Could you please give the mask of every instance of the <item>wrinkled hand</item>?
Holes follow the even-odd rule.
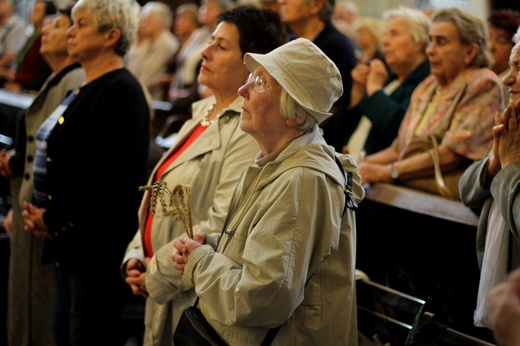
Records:
[[[198,232],[194,234],[194,239],[188,238],[187,237],[178,239],[174,241],[173,245],[175,249],[172,255],[172,260],[174,261],[176,269],[184,272],[185,265],[188,260],[189,254],[201,245],[206,243],[207,237],[206,233]]]
[[[369,65],[366,64],[362,62],[359,62],[351,71],[351,76],[353,80],[354,83],[358,83],[361,84],[366,85],[367,80],[370,68]]]
[[[503,282],[491,289],[488,295],[488,302],[490,322],[497,342],[501,345],[518,345],[520,341],[520,328],[517,327],[520,320],[520,271],[518,268],[510,274],[505,282]]]
[[[21,84],[16,82],[6,82],[3,87],[5,89],[15,93],[21,93],[23,89]],[[13,72],[12,76],[15,77],[15,75]]]
[[[361,174],[363,184],[377,182],[392,182],[392,179],[390,175],[390,169],[388,165],[368,162],[367,161],[363,161],[358,164],[360,174]]]
[[[126,270],[127,276],[124,281],[130,286],[133,294],[136,295],[141,295],[146,298],[149,296],[146,286],[145,282],[146,276],[146,268],[150,261],[150,257],[145,258],[146,266],[140,261],[134,258],[130,259],[126,264]]]
[[[14,175],[9,166],[9,162],[10,158],[14,155],[15,151],[13,149],[8,151],[4,150],[0,150],[0,175],[4,177],[10,177]]]
[[[4,224],[3,226],[5,230],[7,233],[11,233],[12,229],[13,211],[13,209],[10,209],[4,219]]]
[[[377,91],[382,89],[384,86],[384,84],[388,77],[388,72],[385,65],[380,59],[375,59],[370,62],[369,71],[366,82],[367,95],[371,95]]]
[[[498,125],[493,128],[494,142],[494,146],[498,143],[498,158],[503,168],[512,163],[516,162],[520,162],[520,128],[519,124],[520,106],[520,100],[515,103],[511,102],[506,108],[501,116],[502,126]],[[497,153],[494,147],[494,152],[495,157]],[[499,132],[496,135],[495,132]]]
[[[29,232],[36,236],[41,237],[49,237],[49,230],[44,223],[43,219],[43,215],[46,210],[45,208],[39,208],[32,204],[27,202],[23,202],[23,208],[22,215],[24,219],[24,229]]]

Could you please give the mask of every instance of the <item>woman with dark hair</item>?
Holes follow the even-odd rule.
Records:
[[[239,87],[244,84],[249,73],[242,60],[246,52],[267,52],[287,42],[287,35],[279,16],[276,12],[250,7],[241,7],[221,13],[219,23],[213,32],[211,40],[202,53],[203,62],[198,75],[198,82],[207,86],[214,94],[193,104],[193,118],[187,121],[180,130],[176,142],[157,165],[149,180],[149,184],[164,182],[170,189],[179,184],[191,185],[191,216],[194,230],[210,233],[219,230],[224,223],[233,190],[242,171],[253,161],[258,148],[253,139],[239,129],[239,125],[242,99],[238,94]],[[139,213],[140,227],[128,249],[123,262],[122,273],[134,293],[147,297],[146,305],[144,345],[171,345],[171,338],[183,309],[194,302],[195,292],[177,285],[181,276],[173,267],[170,258],[173,240],[185,234],[184,226],[178,217],[163,214],[163,210],[156,210],[154,215],[150,212],[151,194],[147,191],[142,201]]]
[[[494,61],[490,68],[496,73],[501,80],[508,74],[510,69],[509,64],[509,58],[514,45],[513,41],[513,37],[520,26],[520,12],[510,9],[502,9],[492,12],[487,21],[490,35],[490,48]],[[505,99],[505,103],[507,106],[509,99],[509,91],[507,87],[503,87],[503,94]]]
[[[32,103],[21,116],[14,150],[0,154],[0,171],[5,176],[10,178],[10,185],[13,204],[3,225],[10,234],[10,261],[8,299],[8,335],[9,345],[29,346],[34,345],[54,345],[51,324],[51,313],[54,272],[54,266],[41,263],[44,240],[24,231],[22,212],[22,203],[31,199],[34,192],[32,174],[33,165],[36,149],[35,138],[38,127],[70,92],[81,83],[85,75],[84,71],[78,63],[67,54],[67,29],[72,25],[71,12],[71,5],[58,10],[58,15],[50,20],[42,29],[42,43],[40,51],[52,70],[52,73],[35,97]]]
[[[30,16],[30,20],[33,27],[33,32],[24,45],[16,58],[16,71],[8,70],[4,70],[0,71],[0,76],[6,79],[3,88],[16,92],[24,91],[34,93],[42,86],[46,79],[51,73],[51,69],[40,52],[43,27],[47,18],[56,13],[56,8],[52,2],[48,0],[37,0],[34,4]]]

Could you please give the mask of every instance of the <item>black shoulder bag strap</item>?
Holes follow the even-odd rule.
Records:
[[[336,164],[338,165],[338,167],[342,173],[345,183],[344,182],[345,205],[343,213],[345,213],[347,207],[352,210],[357,210],[358,206],[353,197],[352,186],[352,176],[353,176],[352,172],[345,172],[340,160],[339,159],[336,155],[334,155]]]

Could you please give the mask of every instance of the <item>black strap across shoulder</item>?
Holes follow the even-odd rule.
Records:
[[[345,181],[344,186],[345,201],[345,205],[343,213],[347,210],[345,209],[348,208],[352,210],[357,210],[358,206],[353,197],[352,188],[352,182],[353,176],[352,172],[345,172],[345,171],[341,163],[341,162],[337,156],[333,156],[335,157],[335,161],[343,176]]]

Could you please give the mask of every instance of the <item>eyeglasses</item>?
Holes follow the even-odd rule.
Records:
[[[246,84],[253,82],[251,89],[256,93],[263,93],[267,90],[268,86],[265,80],[258,76],[254,77],[253,73],[250,73]]]

